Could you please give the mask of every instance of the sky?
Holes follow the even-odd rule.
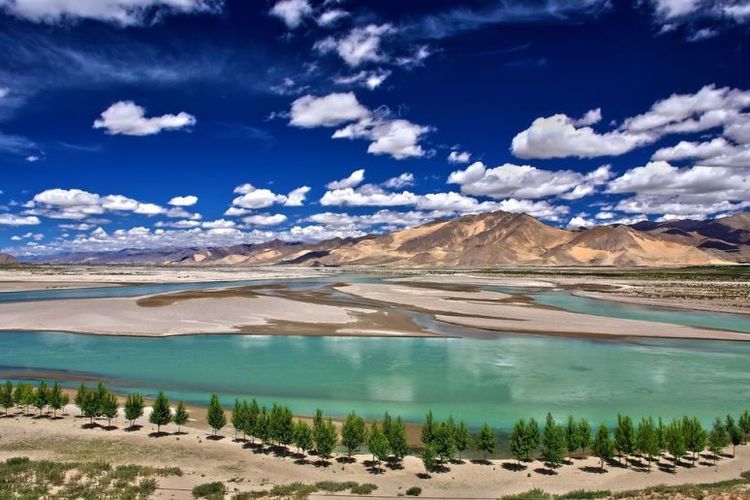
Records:
[[[448,217],[499,210],[527,213],[551,225],[576,229],[598,225],[726,216],[746,210],[750,199],[750,0],[413,0],[406,2],[371,2],[348,0],[0,0],[0,250],[21,256],[134,248],[197,247],[282,240],[307,241],[381,233]]]

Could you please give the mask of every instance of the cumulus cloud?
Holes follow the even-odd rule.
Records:
[[[41,223],[40,219],[35,216],[22,216],[6,213],[0,213],[0,225],[13,226],[20,226],[37,225]]]
[[[323,53],[335,52],[349,66],[356,67],[369,62],[380,62],[386,58],[381,51],[381,44],[384,37],[395,33],[395,28],[390,24],[386,23],[381,25],[373,24],[353,28],[347,35],[339,39],[329,37],[315,44],[315,48],[318,52]]]
[[[363,70],[350,75],[338,76],[334,78],[334,82],[341,85],[359,85],[367,88],[373,90],[379,87],[392,74],[391,70],[379,69],[378,70],[368,71]]]
[[[471,153],[463,151],[454,151],[449,152],[447,159],[449,163],[458,164],[465,164],[470,162],[471,158]]]
[[[302,206],[310,189],[308,186],[299,187],[285,195],[275,193],[269,189],[261,188],[257,188],[251,184],[247,183],[234,188],[234,193],[241,195],[233,199],[232,206],[224,214],[228,216],[239,216],[244,215],[250,210],[266,208],[276,204],[281,204],[287,206]]]
[[[82,19],[92,19],[126,26],[142,24],[151,19],[155,19],[166,14],[187,13],[216,13],[222,10],[224,0],[2,0],[0,4],[0,9],[12,15],[31,21],[51,24]]]
[[[280,0],[272,7],[269,13],[283,21],[289,29],[293,29],[297,27],[302,23],[303,19],[311,15],[313,10],[308,0]]]
[[[169,200],[168,204],[174,206],[187,207],[195,205],[198,201],[198,197],[191,195],[181,196],[174,197]]]
[[[316,20],[319,25],[323,27],[330,27],[334,25],[340,21],[340,20],[349,16],[349,12],[342,9],[333,8],[325,11],[318,16]]]
[[[359,103],[353,92],[347,93],[334,93],[320,97],[308,95],[296,99],[292,104],[290,114],[290,125],[304,128],[325,127],[331,127],[369,117],[370,111]]]
[[[243,218],[242,220],[245,224],[249,225],[266,226],[271,226],[278,225],[284,223],[287,219],[286,215],[280,214],[255,214]]]
[[[321,205],[326,206],[395,206],[412,205],[416,203],[418,196],[408,191],[398,192],[387,192],[374,185],[365,185],[363,189],[358,189],[348,188],[329,190],[323,196],[320,201]]]
[[[342,189],[349,188],[353,188],[362,183],[364,179],[365,169],[359,169],[352,172],[348,177],[328,183],[326,187],[330,190]]]
[[[414,179],[414,175],[409,172],[404,172],[398,176],[387,179],[383,184],[383,186],[392,189],[399,189],[404,187],[411,186],[415,184]]]
[[[97,129],[104,129],[108,134],[115,135],[143,136],[156,134],[165,130],[177,130],[195,125],[196,121],[195,117],[185,112],[181,112],[177,114],[168,114],[147,118],[145,114],[145,109],[131,101],[121,101],[113,104],[101,114],[100,118],[94,121],[93,127]]]
[[[574,230],[591,228],[597,224],[595,222],[585,218],[581,216],[575,216],[568,221],[567,227]]]

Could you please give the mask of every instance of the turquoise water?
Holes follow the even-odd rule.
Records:
[[[750,397],[750,343],[658,340],[623,343],[508,334],[492,340],[462,339],[354,338],[242,336],[192,336],[155,339],[94,336],[58,333],[12,333],[0,333],[0,374],[49,371],[69,380],[79,376],[104,377],[109,385],[120,390],[139,390],[151,395],[163,388],[171,398],[205,404],[210,392],[217,391],[229,405],[235,396],[255,395],[267,404],[276,401],[286,403],[298,414],[312,414],[317,407],[334,416],[342,416],[353,409],[368,417],[379,417],[385,409],[418,422],[429,408],[440,417],[451,413],[476,427],[485,421],[505,430],[518,418],[528,416],[543,417],[548,410],[561,418],[571,414],[610,423],[618,411],[641,415],[679,416],[685,413],[698,415],[708,424],[713,417],[746,408]]]

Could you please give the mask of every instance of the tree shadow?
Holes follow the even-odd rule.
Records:
[[[106,431],[113,431],[118,429],[119,427],[115,425],[108,425],[101,427]]]
[[[65,418],[61,415],[57,415],[55,416],[48,417],[51,418],[49,419],[55,421],[59,420],[63,420]]]
[[[535,472],[542,475],[553,476],[557,475],[557,471],[551,468],[545,467],[539,467],[534,469],[534,473]]]
[[[447,473],[451,471],[450,467],[449,467],[443,463],[439,463],[434,466],[431,470],[431,472],[437,473],[439,474],[443,474]]]
[[[87,430],[100,428],[103,427],[99,424],[95,422],[87,422],[81,425],[82,430],[83,429],[87,429]]]
[[[392,470],[403,470],[404,468],[403,462],[401,460],[395,459],[391,458],[393,459],[389,459],[386,463],[386,467],[387,467]]]
[[[597,466],[583,466],[578,468],[580,470],[587,473],[598,474],[604,474],[608,472],[607,470]]]
[[[324,458],[319,458],[319,459],[313,462],[313,465],[318,468],[326,468],[330,467],[331,464],[332,463]]]
[[[33,420],[48,419],[50,419],[51,415],[47,414],[37,414],[32,417]]]
[[[311,463],[304,454],[295,454],[294,456],[295,458],[294,463],[298,465],[308,465]]]
[[[514,472],[518,472],[523,471],[527,469],[527,466],[520,464],[517,462],[504,462],[500,465],[505,469]]]
[[[492,464],[491,463],[489,460],[485,459],[472,459],[470,462],[473,464],[479,465],[483,465],[487,466]]]
[[[135,424],[122,429],[126,432],[134,432],[138,431],[142,429],[142,426],[137,424]]]
[[[155,431],[148,434],[148,437],[153,438],[158,438],[165,437],[170,435],[170,433],[165,431]]]
[[[214,434],[206,436],[207,441],[208,440],[215,441],[219,441],[225,439],[225,436],[219,435],[212,435]]]
[[[715,463],[714,462],[710,462],[706,460],[701,460],[697,463],[700,465],[706,466],[710,467],[715,465]]]
[[[432,476],[430,474],[426,473],[417,473],[416,476],[420,479],[430,479]]]
[[[615,468],[627,469],[628,468],[627,464],[615,459],[609,459],[606,461],[608,466]]]
[[[347,456],[342,456],[335,459],[339,463],[345,464],[349,464],[356,463],[357,462],[356,458]]]
[[[674,465],[671,466],[666,464],[663,464],[658,466],[658,470],[665,473],[672,474],[676,474],[677,470],[676,471],[676,466]]]

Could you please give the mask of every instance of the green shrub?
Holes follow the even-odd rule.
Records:
[[[364,483],[366,484],[356,485],[350,489],[351,493],[357,495],[370,495],[373,491],[377,490],[377,485],[369,483]]]
[[[14,457],[6,459],[6,464],[10,466],[16,466],[25,464],[29,463],[30,459],[27,457]]]
[[[555,499],[564,500],[580,500],[593,499],[606,498],[612,495],[611,491],[607,490],[592,491],[582,490],[576,490],[563,495],[555,495]]]
[[[531,490],[513,495],[509,495],[502,497],[505,500],[551,500],[553,497],[548,493],[540,489],[536,488]]]
[[[409,488],[405,492],[407,496],[420,496],[422,491],[421,487],[414,486]]]
[[[322,481],[315,484],[318,490],[329,492],[341,492],[358,486],[357,482],[342,482],[326,481]]]
[[[213,495],[223,495],[226,491],[225,485],[221,482],[211,482],[195,486],[192,490],[192,495],[197,498],[203,497],[207,497]]]

